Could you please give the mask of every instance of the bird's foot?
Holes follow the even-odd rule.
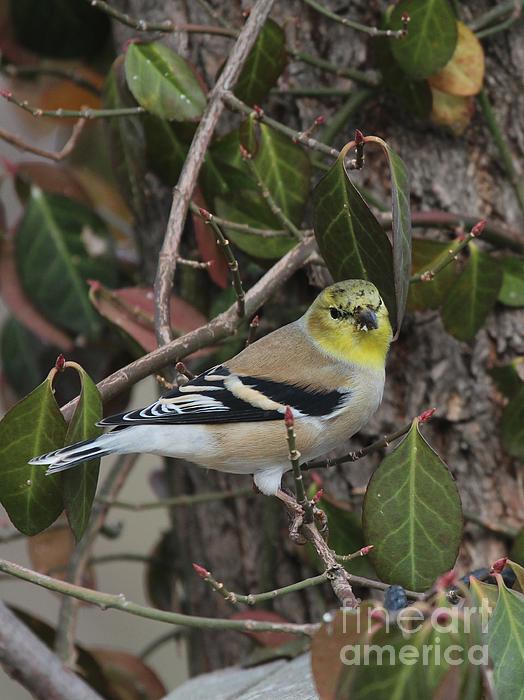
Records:
[[[317,506],[313,502],[312,506],[314,519],[320,534],[326,543],[329,535],[328,521],[327,517],[324,511]]]

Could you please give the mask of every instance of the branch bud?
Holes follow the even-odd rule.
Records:
[[[368,545],[361,548],[360,551],[361,556],[364,556],[368,554],[374,547],[374,545]]]
[[[286,406],[284,418],[286,427],[291,429],[294,425],[294,420],[293,413],[290,407],[291,406]]]
[[[363,145],[365,143],[364,136],[361,130],[357,129],[355,131],[355,135],[354,139],[357,146]]]
[[[57,358],[55,362],[55,369],[60,372],[63,371],[66,362],[65,358],[63,354],[60,354]]]
[[[495,561],[492,565],[490,569],[490,573],[493,574],[501,574],[507,563],[508,559],[506,556]]]
[[[311,503],[314,505],[318,503],[322,498],[324,494],[324,491],[321,487],[314,495],[311,500]]]
[[[487,224],[487,220],[483,219],[476,224],[475,224],[471,230],[471,235],[474,237],[478,237],[481,235],[485,228]]]
[[[259,105],[255,104],[254,106],[253,104],[253,110],[254,112],[256,117],[259,118],[263,117],[264,113],[264,111]]]
[[[319,116],[315,118],[314,122],[315,126],[319,126],[324,124],[326,120],[325,117],[326,116],[320,115]]]
[[[193,563],[192,566],[197,575],[204,579],[205,579],[210,576],[210,572],[202,566],[196,563]]]
[[[252,156],[252,155],[247,148],[245,148],[241,143],[240,145],[240,151],[241,157],[245,160],[251,160]]]
[[[210,222],[214,216],[204,208],[200,207],[199,212],[201,216],[205,221]]]
[[[432,408],[424,411],[418,416],[418,419],[419,423],[424,423],[430,420],[436,411],[438,409],[434,408]]]
[[[455,570],[450,570],[440,576],[437,580],[435,585],[436,589],[441,591],[449,588],[455,585],[457,580],[457,576]]]

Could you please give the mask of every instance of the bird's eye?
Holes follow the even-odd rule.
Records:
[[[331,318],[336,320],[341,318],[342,316],[342,314],[340,310],[334,307],[330,307],[329,311],[330,311]]]

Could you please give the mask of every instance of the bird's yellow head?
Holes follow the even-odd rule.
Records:
[[[323,290],[313,303],[305,316],[307,328],[312,337],[321,348],[339,359],[359,364],[366,367],[380,369],[384,367],[386,357],[392,337],[392,332],[387,309],[376,287],[370,282],[362,280],[348,280],[339,282]]]

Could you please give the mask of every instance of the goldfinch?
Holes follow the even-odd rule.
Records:
[[[265,495],[279,494],[282,475],[291,468],[283,418],[287,406],[291,407],[295,420],[296,442],[303,463],[319,457],[343,443],[365,425],[381,402],[385,378],[385,362],[392,335],[387,309],[374,285],[368,281],[351,280],[336,283],[322,291],[302,317],[251,344],[229,361],[208,370],[185,385],[171,391],[149,406],[104,418],[98,425],[113,427],[112,431],[92,440],[68,446],[32,460],[31,464],[48,466],[48,475],[112,453],[148,453],[185,459],[205,467],[231,473],[253,474],[255,486]]]

